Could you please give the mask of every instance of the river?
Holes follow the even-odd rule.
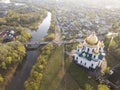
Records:
[[[39,50],[36,50],[32,51],[27,51],[26,59],[25,63],[20,66],[21,67],[17,69],[16,73],[12,79],[11,81],[6,88],[6,90],[24,90],[24,83],[26,79],[27,81],[27,77],[28,78],[33,65],[35,64],[38,56]],[[36,31],[28,31],[32,34],[32,38],[31,41],[40,41],[43,37],[47,35],[47,32],[50,26],[51,22],[51,13],[49,12],[48,11],[47,16],[39,26],[38,30]]]

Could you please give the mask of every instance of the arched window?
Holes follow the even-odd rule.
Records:
[[[79,62],[82,63],[82,62],[83,61]]]
[[[75,58],[78,60],[78,57]]]
[[[84,51],[85,50],[85,46],[83,46]]]
[[[88,53],[89,51],[89,47],[87,51]]]
[[[79,53],[79,48],[78,51]]]
[[[93,64],[91,64],[91,67],[93,67]]]
[[[101,48],[98,49],[101,50]]]
[[[94,54],[94,59],[96,57]]]

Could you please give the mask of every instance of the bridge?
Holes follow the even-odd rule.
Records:
[[[23,43],[27,50],[28,49],[36,49],[40,47],[41,45],[45,45],[49,43],[50,42],[43,42],[36,41],[32,42],[29,42]]]
[[[23,43],[27,50],[28,49],[36,49],[40,47],[41,45],[45,45],[49,43],[60,44],[70,44],[78,42],[81,42],[85,40],[83,39],[75,39],[77,40],[72,40],[62,41],[64,40],[58,41],[54,41],[56,40],[43,42],[41,41],[34,41]]]
[[[50,42],[45,42],[33,41],[35,42],[30,42],[22,43],[25,45],[44,45],[49,43]]]

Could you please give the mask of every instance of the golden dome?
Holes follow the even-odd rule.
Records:
[[[104,47],[104,44],[102,40],[100,43],[100,47]]]
[[[99,49],[98,48],[93,51],[95,55],[96,54],[99,54]]]
[[[78,48],[82,48],[83,47],[81,41],[78,45]]]
[[[86,43],[90,45],[97,45],[98,43],[98,39],[95,33],[93,33],[85,39]]]

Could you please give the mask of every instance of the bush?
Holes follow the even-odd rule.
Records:
[[[0,82],[1,84],[4,80],[4,79],[0,73]]]
[[[89,84],[85,84],[85,90],[93,90],[93,87]]]
[[[107,85],[100,84],[99,86],[98,84],[98,90],[110,90],[107,86]]]
[[[104,74],[109,74],[110,70],[110,67],[107,67],[104,72],[106,73]]]
[[[14,42],[9,42],[9,43],[2,45],[4,44],[0,45],[0,69],[4,69],[5,71],[10,65],[11,67],[13,63],[17,63],[21,62],[26,53],[26,50],[23,44],[18,41],[12,41]]]
[[[55,34],[53,33],[49,34],[48,34],[45,39],[45,41],[53,41],[51,40],[55,39]]]

